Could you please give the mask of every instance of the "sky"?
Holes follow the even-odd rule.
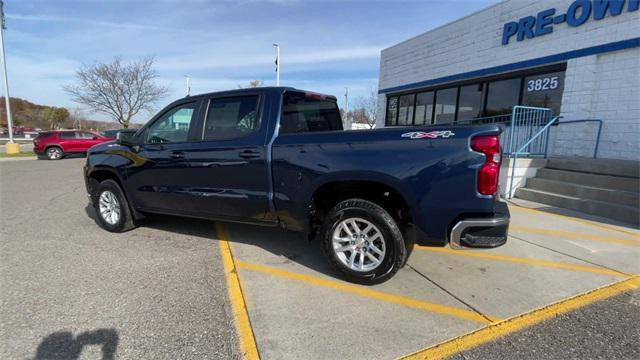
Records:
[[[59,0],[38,1],[22,0],[5,0],[4,10],[6,18],[5,47],[11,96],[23,98],[34,103],[71,108],[77,107],[61,87],[73,82],[76,69],[84,64],[110,61],[117,56],[128,62],[153,55],[159,83],[170,89],[170,94],[155,106],[158,111],[166,104],[185,95],[185,75],[190,75],[192,94],[236,88],[253,80],[263,80],[266,87],[275,85],[275,49],[272,44],[279,43],[281,48],[281,85],[335,95],[343,107],[345,87],[349,89],[349,104],[357,104],[358,99],[377,89],[380,55],[382,49],[491,5],[495,0],[333,1],[323,0],[181,0],[112,0],[108,1],[88,0],[73,1]],[[108,120],[108,116],[87,111],[86,115],[91,119]],[[145,122],[152,114],[140,114],[134,121]]]

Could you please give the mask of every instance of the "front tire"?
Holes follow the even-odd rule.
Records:
[[[94,207],[96,214],[98,224],[104,229],[111,232],[124,232],[133,229],[135,226],[127,200],[118,183],[113,180],[104,180],[97,187],[94,203]]]
[[[405,242],[402,233],[393,217],[382,207],[370,201],[362,199],[348,199],[337,204],[329,213],[324,222],[320,232],[321,246],[326,259],[334,270],[347,280],[352,282],[369,285],[383,282],[391,278],[404,264],[407,254]]]

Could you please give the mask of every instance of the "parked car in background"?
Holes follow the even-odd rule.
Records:
[[[39,133],[37,137],[33,140],[34,146],[34,152],[41,157],[51,160],[58,160],[69,154],[85,154],[89,148],[97,144],[105,142],[112,141],[113,139],[93,132],[81,130],[61,130],[59,131],[47,131]]]
[[[501,159],[499,137],[503,129],[498,125],[445,125],[353,131],[344,131],[335,97],[289,88],[277,87],[239,90],[185,97],[166,107],[130,139],[95,146],[88,153],[84,174],[87,190],[101,227],[112,232],[129,231],[147,212],[275,226],[304,233],[308,239],[318,239],[329,264],[350,281],[369,284],[388,280],[407,261],[413,240],[447,243],[454,248],[491,248],[506,243],[510,215],[506,203],[498,199],[498,182]]]
[[[136,133],[138,129],[108,129],[110,130],[105,130],[100,132],[100,135],[113,139],[114,139],[118,138],[118,134],[125,134],[128,136],[130,136]]]

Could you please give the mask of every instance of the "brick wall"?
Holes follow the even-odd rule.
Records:
[[[379,88],[383,89],[540,57],[637,37],[640,32],[640,11],[631,12],[623,11],[620,15],[613,17],[609,15],[601,20],[590,20],[578,27],[569,27],[566,23],[555,25],[552,33],[518,42],[512,37],[508,45],[501,45],[503,23],[517,20],[525,16],[534,16],[541,10],[556,8],[562,14],[574,0],[547,0],[535,1],[507,0],[451,23],[415,37],[383,50],[381,56]],[[599,153],[599,157],[608,157],[640,160],[638,125],[640,121],[640,48],[568,60],[565,81],[565,89],[561,112],[565,119],[600,118],[605,121]],[[592,131],[588,125],[568,125],[555,130],[549,147],[558,154],[588,155],[587,144],[593,148]],[[386,104],[384,95],[380,95],[377,125],[383,127]],[[580,136],[570,136],[577,131]]]

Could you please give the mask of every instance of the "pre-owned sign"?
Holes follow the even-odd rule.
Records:
[[[568,26],[575,27],[580,26],[590,19],[596,20],[600,20],[609,14],[612,16],[620,15],[626,6],[628,12],[639,10],[640,0],[576,0],[568,8],[565,13],[556,15],[557,9],[551,8],[540,12],[535,16],[529,16],[521,18],[518,22],[513,21],[504,24],[502,39],[502,45],[507,45],[511,37],[516,36],[516,41],[521,41],[525,39],[543,35],[553,32],[553,26],[559,24],[566,22]]]

